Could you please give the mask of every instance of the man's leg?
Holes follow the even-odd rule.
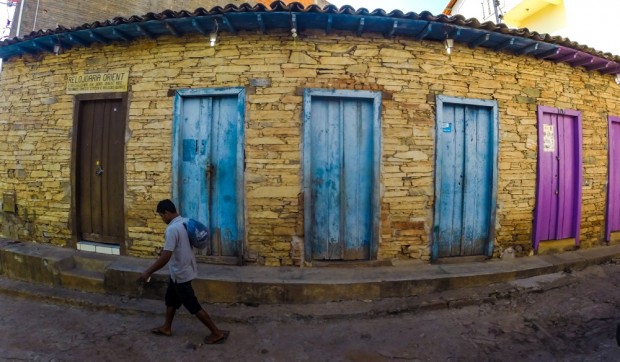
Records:
[[[165,299],[166,307],[165,320],[163,325],[155,328],[151,330],[152,333],[162,335],[169,336],[173,335],[171,329],[175,314],[177,309],[182,303],[180,299],[177,294],[175,287],[171,279],[167,288]]]
[[[180,297],[183,303],[190,313],[194,315],[211,331],[211,334],[205,338],[205,344],[221,343],[226,340],[230,332],[221,330],[217,327],[206,311],[200,304],[197,299],[190,280],[190,282],[177,284],[177,288]]]
[[[195,315],[212,333],[213,334],[217,336],[221,336],[223,335],[222,331],[218,328],[212,320],[207,312],[202,307]]]
[[[230,332],[223,330],[219,329],[212,320],[207,312],[202,307],[196,314],[195,312],[196,317],[211,331],[211,335],[205,337],[204,342],[206,344],[212,344],[223,343],[228,337]]]
[[[161,330],[167,332],[171,335],[171,329],[174,318],[176,312],[176,308],[171,306],[167,306],[166,309],[165,320],[164,325],[160,327]]]

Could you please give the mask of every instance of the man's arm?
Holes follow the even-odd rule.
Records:
[[[138,279],[138,281],[146,282],[150,277],[153,273],[164,267],[168,262],[172,256],[172,252],[167,250],[163,250],[160,255],[158,259],[142,273]]]

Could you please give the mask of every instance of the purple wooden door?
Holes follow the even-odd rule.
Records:
[[[579,243],[579,237],[581,206],[582,150],[581,112],[572,110],[562,110],[550,107],[538,106],[538,153],[536,203],[533,237],[534,247],[537,251],[539,241],[573,238]]]
[[[609,129],[608,162],[609,166],[608,179],[607,219],[606,228],[606,240],[610,240],[611,232],[620,231],[620,117],[614,116],[609,116]]]

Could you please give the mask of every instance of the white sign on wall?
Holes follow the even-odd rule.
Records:
[[[116,92],[126,92],[127,90],[129,69],[119,69],[102,72],[94,73],[85,73],[83,72],[69,75],[67,79],[67,94],[95,93]]]
[[[543,151],[546,152],[555,152],[555,134],[553,125],[548,124],[544,124],[543,127]]]

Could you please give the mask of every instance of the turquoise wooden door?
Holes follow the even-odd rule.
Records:
[[[378,186],[380,143],[379,111],[380,99],[378,93],[364,92],[314,90],[306,90],[305,99],[304,152],[304,181],[305,203],[306,255],[315,260],[364,260],[376,257],[376,246],[378,235]]]
[[[236,88],[219,90],[193,90],[179,91],[176,103],[176,115],[174,144],[175,176],[173,186],[176,191],[174,196],[181,215],[198,220],[208,226],[212,241],[210,251],[216,256],[239,256],[244,237],[243,226],[243,112],[243,90]]]
[[[436,166],[434,221],[432,259],[457,256],[492,255],[495,213],[497,173],[497,106],[494,101],[488,101],[437,96]]]

